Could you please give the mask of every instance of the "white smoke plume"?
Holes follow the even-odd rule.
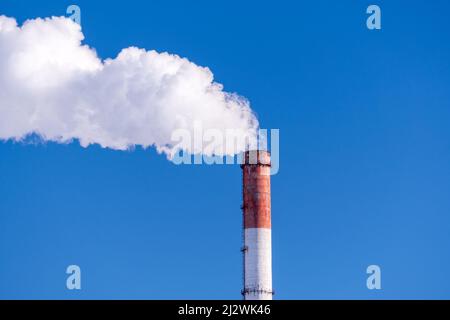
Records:
[[[222,131],[233,129],[253,139],[257,135],[258,122],[246,99],[237,95],[224,92],[221,84],[215,82],[211,71],[176,55],[145,50],[132,47],[124,49],[113,59],[101,60],[93,49],[82,43],[84,36],[79,25],[64,17],[28,20],[20,27],[14,18],[0,16],[0,140],[11,140],[20,141],[31,134],[37,134],[46,141],[65,143],[77,140],[85,147],[91,144],[98,144],[106,148],[125,150],[138,146],[144,147],[155,146],[158,151],[166,153],[170,157],[178,148],[191,153],[202,153],[195,145],[190,143],[176,144],[172,139],[173,130],[182,129],[194,132],[195,123],[201,123],[203,130],[212,129]],[[222,155],[236,153],[244,150],[245,146],[241,144],[234,150],[225,147],[225,143],[216,143],[208,149],[210,154]]]

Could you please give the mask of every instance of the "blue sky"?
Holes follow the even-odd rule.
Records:
[[[280,128],[280,171],[272,180],[273,252],[273,278],[276,299],[339,299],[450,298],[450,124],[450,28],[448,24],[449,2],[444,0],[424,1],[317,1],[128,1],[123,3],[112,1],[76,1],[81,9],[85,43],[95,48],[102,58],[115,57],[120,49],[131,45],[179,54],[202,66],[208,66],[225,89],[248,97],[263,128]],[[241,175],[239,166],[173,165],[152,149],[123,152],[92,146],[86,149],[75,143],[67,145],[0,142],[0,298],[123,299],[241,299]],[[0,13],[23,21],[29,18],[64,15],[70,1],[0,1]],[[367,5],[377,3],[382,9],[382,31],[370,31],[365,27]],[[82,267],[82,290],[67,291],[65,268],[72,263]],[[382,290],[367,290],[365,268],[374,263],[382,269]]]

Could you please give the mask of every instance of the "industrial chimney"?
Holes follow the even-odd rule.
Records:
[[[243,160],[241,167],[243,171],[243,203],[242,207],[243,213],[243,262],[244,286],[242,293],[245,300],[271,300],[273,295],[272,286],[271,231],[271,204],[270,181],[270,152],[260,150],[258,151],[248,151],[244,153]]]

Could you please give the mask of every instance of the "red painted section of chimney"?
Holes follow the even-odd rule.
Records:
[[[271,228],[271,205],[270,182],[270,153],[267,151],[247,151],[244,155],[244,162],[242,166],[243,172],[243,202],[244,224],[244,228]]]

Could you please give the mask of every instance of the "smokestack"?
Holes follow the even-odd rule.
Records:
[[[244,287],[242,291],[245,300],[271,300],[273,295],[272,286],[271,231],[271,205],[270,182],[270,152],[260,150],[258,151],[248,151],[244,153],[242,168],[243,172],[243,203],[242,207],[243,211],[243,260]]]

